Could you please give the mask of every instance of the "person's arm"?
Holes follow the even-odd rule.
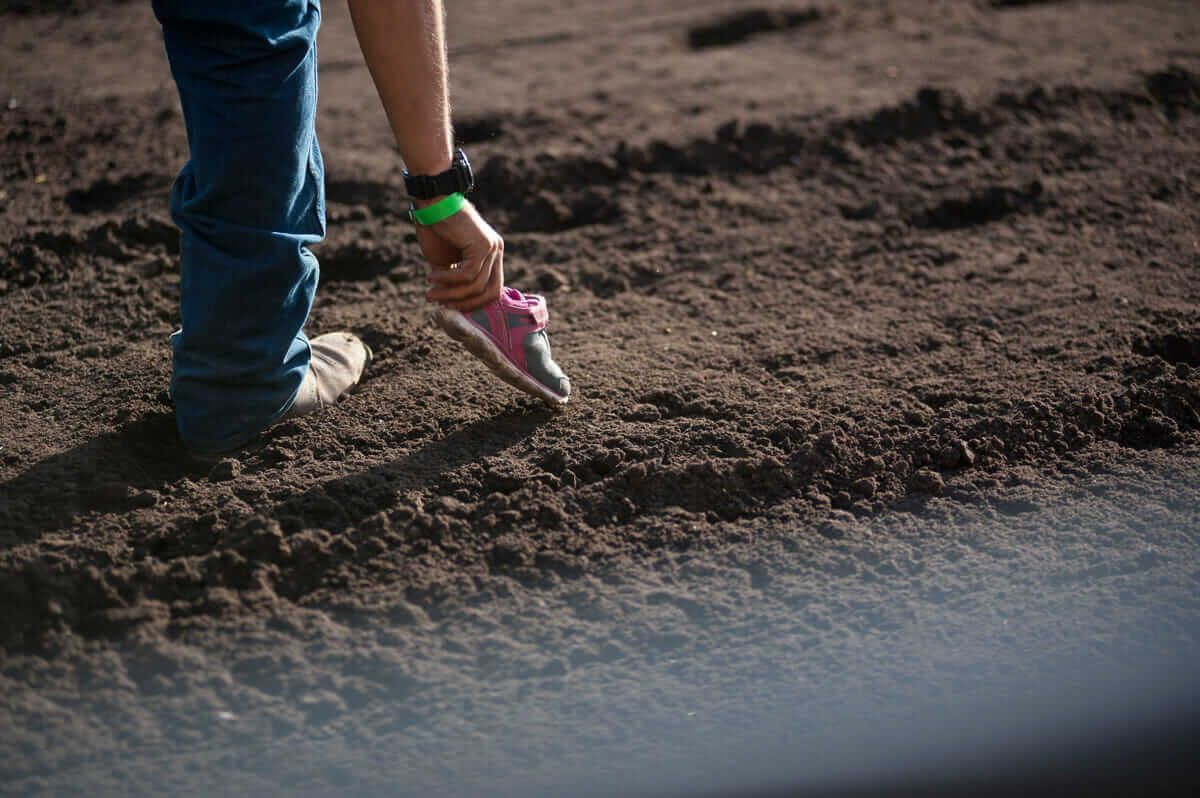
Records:
[[[358,40],[407,168],[414,174],[437,174],[451,166],[453,146],[449,107],[443,4],[441,0],[348,0]],[[466,312],[496,299],[503,285],[503,241],[469,203],[460,212],[429,227],[417,225],[418,242],[433,268],[430,278],[435,285],[426,298]],[[417,201],[418,207],[431,204],[441,198]]]

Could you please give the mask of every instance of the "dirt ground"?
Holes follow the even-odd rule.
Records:
[[[178,325],[177,233],[166,210],[167,191],[188,154],[181,116],[149,2],[5,0],[0,9],[0,569],[0,795],[701,795],[723,790],[900,790],[909,784],[1185,784],[1200,777],[1166,741],[1200,728],[1200,337],[1200,6],[1191,1],[851,0],[789,7],[723,2],[452,1],[449,28],[456,131],[478,169],[477,205],[505,236],[509,284],[548,296],[555,353],[576,390],[565,411],[553,411],[504,387],[429,324],[422,262],[406,222],[399,162],[341,2],[323,9],[319,134],[327,166],[329,229],[309,332],[351,329],[377,354],[362,388],[329,413],[272,428],[261,449],[200,469],[180,453],[168,398],[169,335]]]

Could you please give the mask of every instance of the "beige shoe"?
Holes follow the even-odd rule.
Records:
[[[290,419],[316,412],[331,405],[350,388],[357,384],[372,355],[371,351],[358,337],[346,332],[327,333],[310,340],[311,356],[309,367],[295,400],[291,407],[280,420]]]
[[[282,421],[313,413],[331,405],[350,388],[357,384],[372,356],[370,349],[356,336],[343,332],[335,332],[310,339],[311,357],[309,366],[296,398],[290,408],[278,421]],[[210,453],[188,452],[197,465],[211,466],[229,458],[235,458],[242,453],[254,451],[263,445],[261,438],[257,436],[246,444],[226,452]],[[231,477],[225,475],[216,478],[226,479]]]

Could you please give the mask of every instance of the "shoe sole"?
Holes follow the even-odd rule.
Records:
[[[439,309],[434,314],[435,323],[452,338],[460,343],[502,380],[515,388],[553,404],[560,405],[568,403],[568,397],[557,394],[515,366],[493,341],[458,311]]]

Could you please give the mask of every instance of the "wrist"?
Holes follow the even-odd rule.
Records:
[[[405,184],[406,193],[415,201],[422,200],[428,201],[451,196],[455,193],[467,194],[474,186],[474,177],[467,154],[460,149],[456,149],[453,154],[447,167],[439,171],[425,172],[406,170],[402,172]]]
[[[428,207],[446,199],[450,195],[441,195],[436,197],[424,199],[418,198],[413,198],[410,200],[414,208],[420,209]]]
[[[415,175],[435,175],[451,168],[453,160],[453,151],[448,151],[444,153],[430,154],[422,157],[404,158],[406,170]]]

